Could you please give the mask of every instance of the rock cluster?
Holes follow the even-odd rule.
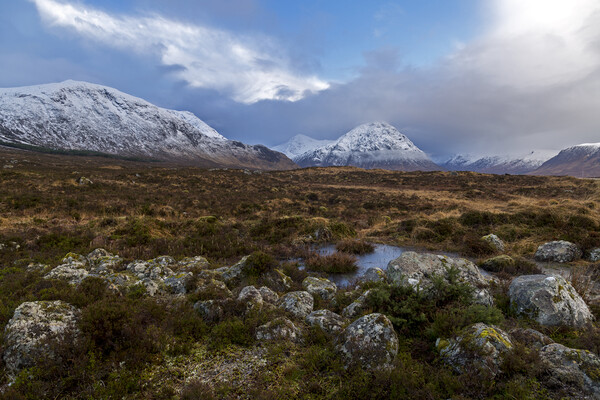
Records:
[[[582,257],[582,251],[574,244],[570,242],[561,240],[562,241],[554,241],[543,244],[539,246],[534,256],[537,261],[564,263],[573,261]]]

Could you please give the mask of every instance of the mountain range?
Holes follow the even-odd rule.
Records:
[[[191,113],[160,108],[142,99],[131,96],[112,88],[83,82],[67,81],[60,83],[5,89],[0,89],[0,142],[7,144],[31,146],[51,149],[92,151],[114,155],[164,160],[193,165],[263,169],[289,169],[297,166],[284,155],[260,145],[251,145],[229,140]]]

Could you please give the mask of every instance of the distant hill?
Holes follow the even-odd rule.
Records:
[[[539,151],[532,151],[527,154],[516,156],[489,156],[476,158],[463,155],[456,155],[440,165],[448,170],[459,171],[470,171],[482,173],[501,174],[525,174],[534,171],[555,154],[555,152]]]
[[[567,148],[559,152],[559,154],[544,163],[531,174],[537,175],[568,175],[576,177],[600,177],[600,143],[587,143]]]
[[[171,161],[200,166],[216,166],[261,169],[289,169],[297,166],[284,155],[259,145],[250,145],[228,140],[211,127],[191,113],[160,108],[144,100],[126,94],[112,88],[83,82],[66,81],[61,83],[6,89],[0,89],[0,142],[20,146],[58,150],[94,152],[125,157],[145,158]]]

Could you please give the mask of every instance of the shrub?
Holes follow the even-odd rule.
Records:
[[[334,274],[342,274],[356,272],[359,268],[356,264],[357,259],[353,256],[345,253],[336,253],[338,252],[332,254],[323,256],[313,252],[306,260],[306,265],[309,270]]]
[[[373,253],[376,247],[372,244],[361,240],[343,240],[343,241],[336,243],[336,250],[339,252],[344,252],[344,253],[360,255]]]
[[[261,251],[256,251],[251,254],[246,261],[246,272],[250,275],[255,276],[259,276],[274,269],[277,265],[276,260],[272,256]]]

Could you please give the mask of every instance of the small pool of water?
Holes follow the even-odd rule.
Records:
[[[332,274],[327,277],[339,287],[345,287],[362,277],[369,268],[376,267],[380,268],[385,271],[389,262],[397,258],[405,251],[414,251],[420,253],[425,253],[440,254],[455,258],[460,257],[459,255],[445,252],[425,251],[427,250],[381,244],[374,244],[375,248],[373,253],[362,255],[356,255],[358,269],[356,272],[347,274]],[[330,244],[313,248],[312,250],[322,255],[329,255],[335,253],[336,249],[334,244]],[[299,260],[303,269],[303,260]],[[484,274],[488,274],[484,271],[480,270]]]

